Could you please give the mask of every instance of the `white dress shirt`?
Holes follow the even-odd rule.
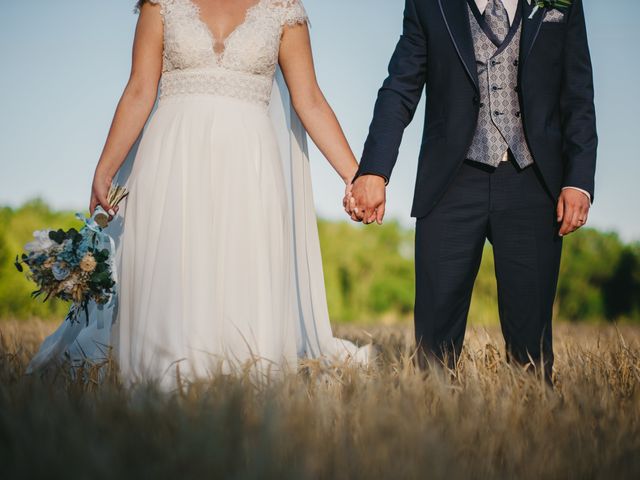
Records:
[[[519,0],[501,0],[508,14],[509,20],[511,24],[512,24],[516,15]],[[487,6],[489,0],[475,0],[477,6],[480,12],[480,13],[484,13]],[[566,186],[562,190],[569,188],[580,191],[584,194],[591,200],[591,196],[590,193],[582,189],[576,187]]]

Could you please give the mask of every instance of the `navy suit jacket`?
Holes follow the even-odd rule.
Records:
[[[389,65],[389,74],[378,94],[373,118],[357,176],[374,173],[389,179],[396,161],[404,130],[411,121],[424,90],[426,90],[426,114],[411,216],[420,217],[427,215],[443,195],[465,158],[475,132],[479,111],[479,95],[476,62],[466,0],[406,0],[402,34]],[[519,68],[518,88],[526,138],[536,163],[552,196],[557,198],[563,185],[577,187],[590,193],[593,200],[597,143],[592,70],[582,0],[575,0],[566,11],[564,23],[544,22],[542,10],[529,20],[533,8],[526,0],[522,0],[524,9]]]

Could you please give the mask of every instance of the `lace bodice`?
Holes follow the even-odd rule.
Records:
[[[260,0],[247,10],[244,21],[233,30],[220,45],[216,46],[216,39],[202,19],[197,5],[191,0],[148,0],[160,5],[164,24],[163,74],[161,81],[161,97],[185,94],[217,94],[260,103],[268,104],[277,64],[283,26],[306,23],[308,19],[301,0]]]

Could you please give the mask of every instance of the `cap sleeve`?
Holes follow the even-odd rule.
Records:
[[[280,14],[281,24],[284,26],[291,26],[310,23],[305,9],[301,0],[276,0],[274,3],[276,7],[280,10]]]
[[[135,11],[137,14],[145,3],[156,4],[163,6],[164,0],[138,0],[135,7]]]

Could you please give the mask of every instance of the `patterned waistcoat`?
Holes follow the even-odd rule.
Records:
[[[519,99],[517,90],[518,78],[518,64],[522,23],[522,17],[519,11],[513,26],[502,44],[497,46],[497,42],[487,24],[482,21],[482,17],[469,6],[469,15],[477,65],[477,69],[480,91],[480,108],[477,128],[467,158],[471,160],[497,167],[501,160],[506,159],[506,152],[510,150],[519,166],[525,168],[534,162],[525,138]]]

